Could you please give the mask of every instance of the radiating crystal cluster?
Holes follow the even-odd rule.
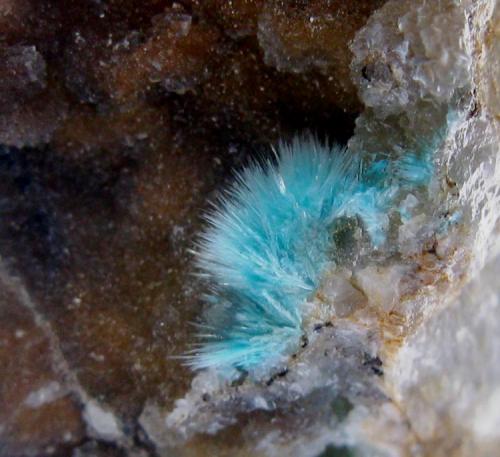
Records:
[[[482,269],[498,252],[499,183],[497,105],[481,94],[492,89],[490,79],[498,74],[495,54],[491,49],[495,29],[488,26],[498,15],[494,2],[413,2],[388,1],[353,39],[352,74],[367,110],[358,118],[354,137],[348,142],[351,151],[385,152],[396,157],[406,147],[420,144],[448,119],[451,126],[438,149],[438,178],[431,186],[433,198],[426,202],[416,193],[406,197],[407,216],[392,235],[393,249],[370,257],[361,249],[352,263],[331,272],[310,305],[312,310],[307,324],[307,342],[283,372],[270,378],[267,386],[255,386],[247,382],[236,388],[228,388],[209,373],[198,374],[189,393],[166,417],[167,430],[176,431],[176,439],[162,438],[164,447],[206,431],[221,437],[222,430],[236,430],[240,413],[254,418],[238,435],[250,453],[266,455],[327,455],[331,452],[351,452],[360,455],[445,455],[452,447],[456,455],[490,455],[499,443],[496,408],[500,378],[494,367],[498,344],[496,311],[499,293],[492,278],[498,271],[497,260]],[[156,435],[163,425],[153,419],[153,408],[143,418]],[[350,406],[345,416],[334,410],[338,397],[346,398]],[[296,410],[301,410],[300,434],[292,432]],[[465,410],[476,411],[465,420]],[[265,421],[277,415],[284,420]],[[473,285],[463,287],[473,277]]]
[[[231,188],[207,216],[208,227],[201,237],[197,257],[200,274],[210,283],[210,292],[206,297],[209,307],[204,320],[199,326],[200,345],[186,356],[189,364],[196,368],[215,368],[229,378],[241,371],[255,375],[256,370],[264,372],[298,348],[303,318],[303,302],[318,292],[329,298],[329,294],[320,285],[323,276],[357,254],[354,238],[365,238],[365,251],[393,251],[389,237],[392,226],[407,223],[419,202],[414,194],[421,196],[420,207],[425,205],[434,173],[435,150],[440,144],[422,145],[422,150],[417,152],[404,151],[395,159],[364,156],[335,147],[330,149],[313,138],[305,139],[296,138],[290,145],[280,144],[276,153],[276,163],[253,164],[242,171]],[[379,305],[388,312],[395,306],[398,294],[389,300],[387,293],[380,295],[380,284],[386,282],[387,292],[398,285],[401,274],[395,268],[395,277],[378,272],[377,267],[369,266],[353,278],[369,298],[378,297]],[[373,278],[379,282],[372,292],[369,284]]]
[[[264,0],[112,0],[108,1],[8,0],[0,3],[0,374],[0,457],[68,456],[77,457],[268,456],[313,457],[346,456],[389,457],[494,456],[500,448],[499,397],[499,230],[500,8],[496,0],[338,0],[286,1]],[[411,154],[432,147],[435,168],[427,185],[408,189],[383,221],[385,242],[374,246],[362,217],[338,217],[329,232],[335,247],[335,261],[324,270],[302,304],[304,312],[296,344],[285,359],[255,379],[241,371],[229,381],[213,368],[194,374],[181,363],[194,340],[205,284],[192,276],[194,260],[189,252],[203,228],[201,214],[230,184],[235,172],[257,158],[275,163],[268,145],[308,132],[347,145],[347,151],[372,163],[404,159],[408,176],[415,174]]]

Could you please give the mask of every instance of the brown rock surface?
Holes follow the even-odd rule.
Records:
[[[9,456],[36,455],[43,453],[52,453],[74,446],[84,439],[85,428],[80,415],[80,406],[73,392],[68,388],[64,374],[59,368],[51,346],[53,342],[40,320],[32,310],[30,300],[20,283],[11,277],[2,269],[0,276],[0,317],[2,324],[0,330],[0,365],[2,369],[2,378],[0,392],[0,454]]]
[[[200,287],[193,277],[189,249],[200,226],[202,211],[229,174],[228,170],[273,141],[307,129],[341,140],[348,139],[360,106],[348,73],[349,41],[381,1],[319,2],[248,0],[222,1],[112,0],[105,2],[46,0],[8,0],[0,3],[0,252],[4,267],[0,300],[0,456],[100,455],[155,455],[136,421],[148,400],[169,406],[186,392],[193,375],[174,356],[184,353],[192,342],[192,323],[200,309]],[[115,416],[122,438],[117,447],[106,444],[107,437],[93,435],[82,411],[90,397]]]

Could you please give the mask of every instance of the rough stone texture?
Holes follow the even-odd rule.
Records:
[[[498,246],[500,81],[499,36],[500,8],[494,0],[285,1],[269,0],[106,1],[8,0],[0,3],[0,374],[0,456],[302,456],[492,456],[499,447],[498,338]],[[394,251],[374,261],[367,254],[346,252],[346,264],[331,272],[309,306],[304,347],[262,385],[242,380],[228,387],[212,371],[192,375],[176,357],[192,343],[192,322],[200,312],[202,287],[192,275],[190,249],[208,203],[249,155],[269,153],[262,146],[305,128],[345,143],[354,151],[399,153],[401,146],[416,147],[449,117],[452,125],[439,152],[439,177],[433,185],[433,199],[406,202],[416,213],[393,234]],[[443,219],[451,226],[441,231]]]
[[[441,312],[411,336],[397,357],[397,362],[389,376],[396,388],[396,400],[402,407],[422,445],[425,455],[444,456],[448,455],[467,456],[471,455],[484,456],[496,455],[500,444],[499,385],[500,374],[497,362],[499,355],[499,321],[495,318],[498,314],[500,296],[496,279],[500,263],[497,257],[482,270],[481,275],[465,288],[456,302]],[[431,357],[423,357],[422,352],[432,347]]]
[[[318,2],[308,6],[300,2],[252,1],[186,1],[154,0],[147,2],[120,0],[92,3],[83,1],[67,2],[56,0],[9,0],[0,5],[1,68],[2,88],[0,94],[0,142],[19,147],[50,143],[55,153],[94,148],[85,131],[75,127],[85,116],[87,123],[111,123],[123,134],[99,132],[106,144],[101,146],[107,154],[124,154],[123,141],[131,148],[138,141],[153,143],[162,141],[161,131],[155,134],[150,128],[151,110],[156,110],[155,122],[162,118],[165,127],[187,123],[194,129],[215,130],[218,135],[255,143],[272,141],[296,128],[316,128],[320,122],[331,135],[348,137],[347,127],[360,106],[348,69],[351,56],[348,43],[370,14],[382,1],[355,1],[348,7],[337,1]],[[264,38],[270,14],[279,19],[276,30],[284,47],[282,54],[271,51],[276,59],[308,62],[290,73],[268,58],[270,37]],[[304,49],[294,49],[300,41]],[[132,128],[136,134],[124,136]]]
[[[78,400],[66,386],[64,373],[59,369],[53,349],[53,340],[47,333],[43,322],[33,309],[33,304],[19,280],[9,276],[2,267],[0,282],[0,312],[2,324],[0,335],[0,365],[2,369],[2,385],[0,391],[0,454],[5,455],[38,455],[42,453],[53,453],[77,445],[84,437],[85,427],[82,419]]]

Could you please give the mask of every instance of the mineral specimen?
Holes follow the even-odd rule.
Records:
[[[386,242],[390,226],[388,217],[411,218],[407,205],[398,211],[399,204],[411,191],[426,194],[433,174],[433,151],[427,147],[420,155],[403,152],[401,157],[392,161],[349,154],[339,148],[329,150],[312,139],[297,139],[290,145],[280,144],[275,164],[253,165],[239,173],[235,186],[219,200],[220,207],[207,217],[210,227],[202,236],[198,260],[201,273],[210,282],[212,293],[206,297],[212,305],[204,323],[200,325],[199,337],[206,341],[188,357],[188,363],[197,368],[214,367],[232,377],[240,370],[253,373],[270,368],[298,348],[303,317],[302,303],[318,289],[322,276],[340,260],[341,240],[332,238],[331,234],[341,218],[346,218],[354,229],[358,220],[374,247],[381,249]],[[364,288],[368,296],[376,295]]]
[[[0,178],[0,456],[270,456],[493,456],[498,451],[498,360],[499,182],[498,150],[500,109],[499,6],[495,0],[312,0],[140,0],[6,0],[0,3]],[[434,147],[433,175],[429,185],[403,193],[384,229],[387,239],[377,250],[359,218],[340,217],[330,231],[338,259],[306,301],[300,342],[288,359],[258,380],[242,376],[229,383],[213,368],[194,374],[179,359],[195,342],[196,322],[202,314],[206,283],[193,276],[195,260],[189,252],[205,227],[201,216],[251,161],[273,161],[269,146],[311,130],[321,143],[338,142],[352,154],[390,161],[406,156],[408,176],[412,175],[412,156],[446,124],[450,125]]]

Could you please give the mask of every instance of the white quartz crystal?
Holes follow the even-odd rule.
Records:
[[[83,416],[85,420],[90,434],[103,440],[108,441],[120,440],[123,435],[118,420],[112,412],[103,408],[95,400],[89,400],[85,406]]]

